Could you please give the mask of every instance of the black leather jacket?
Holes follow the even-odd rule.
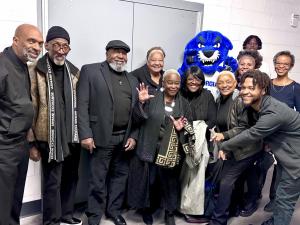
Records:
[[[225,141],[235,136],[240,133],[244,130],[249,128],[257,121],[253,121],[256,116],[254,111],[249,107],[245,107],[242,101],[241,97],[236,97],[230,107],[227,119],[228,123],[228,130],[221,133],[224,135]],[[242,147],[226,150],[233,153],[234,158],[238,161],[244,159],[253,155],[261,151],[263,147],[263,143],[261,138],[258,142],[250,144],[244,143],[246,144]],[[220,102],[219,97],[216,101],[217,107],[218,109]]]

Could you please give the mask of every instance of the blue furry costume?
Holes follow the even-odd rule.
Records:
[[[216,72],[220,72],[224,70],[230,70],[231,72],[235,72],[238,66],[236,59],[232,57],[228,56],[228,51],[232,50],[233,46],[229,39],[223,35],[219,32],[215,31],[203,31],[199,33],[186,45],[184,53],[184,57],[182,65],[178,71],[183,76],[188,67],[195,65],[201,68],[201,69],[205,75],[206,82],[205,83],[206,88],[215,86],[216,77],[214,76]]]

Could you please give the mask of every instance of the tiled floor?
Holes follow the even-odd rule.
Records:
[[[245,218],[241,217],[237,217],[232,219],[228,222],[228,225],[260,225],[264,220],[268,218],[271,214],[263,211],[263,206],[267,203],[268,199],[268,194],[267,190],[269,189],[270,181],[270,175],[268,175],[268,179],[263,191],[263,197],[259,204],[259,208],[252,216]],[[124,217],[126,220],[128,225],[143,225],[142,219],[132,210],[124,213]],[[22,218],[21,225],[42,225],[41,219],[41,215],[36,215],[30,217]],[[300,225],[300,202],[299,200],[292,220],[291,225]],[[154,216],[154,225],[164,225],[163,213],[159,212]],[[183,218],[176,218],[176,225],[185,225],[189,224],[184,221]],[[103,218],[100,225],[113,225],[112,221]],[[84,222],[84,225],[87,225],[86,219],[85,215],[80,215]]]

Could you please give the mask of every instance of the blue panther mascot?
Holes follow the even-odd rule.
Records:
[[[224,70],[230,70],[231,72],[235,72],[238,66],[236,59],[232,57],[228,56],[228,51],[232,50],[233,46],[229,39],[223,35],[219,32],[215,31],[202,31],[195,36],[185,47],[184,56],[183,62],[181,68],[178,70],[182,77],[189,66],[196,65],[201,68],[201,69],[205,75],[206,80],[205,85],[206,88],[212,91],[212,94],[216,97],[213,89],[215,89],[217,74]]]
[[[195,36],[186,46],[184,55],[183,63],[179,71],[182,75],[190,65],[196,65],[200,67],[205,74],[209,75],[213,75],[216,71],[220,72],[224,70],[230,70],[234,73],[237,68],[237,61],[232,57],[228,57],[228,52],[233,48],[232,44],[228,38],[224,36],[219,32],[215,31],[202,31]]]

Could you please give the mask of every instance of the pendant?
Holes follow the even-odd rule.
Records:
[[[165,105],[165,111],[170,112],[172,112],[175,105],[175,101],[173,101],[169,107],[169,105]]]
[[[165,106],[165,111],[170,112],[174,111],[173,110],[173,108],[169,106]]]
[[[119,85],[123,85],[123,83],[120,79],[119,81]]]

